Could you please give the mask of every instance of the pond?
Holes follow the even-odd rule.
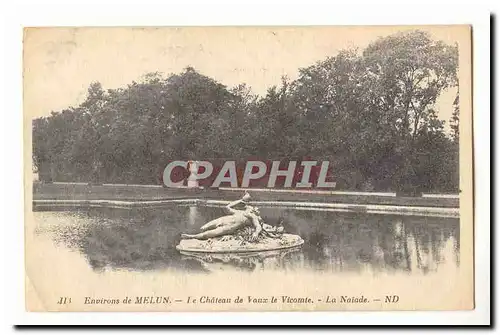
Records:
[[[223,209],[218,207],[173,205],[159,208],[135,208],[129,209],[107,208],[84,208],[67,211],[35,211],[36,233],[50,236],[56,247],[75,251],[82,255],[94,271],[99,272],[118,270],[149,271],[164,269],[193,272],[208,272],[221,271],[227,268],[244,271],[279,270],[289,271],[302,270],[336,273],[344,272],[403,273],[419,273],[423,275],[437,271],[444,265],[459,268],[460,234],[459,218],[422,217],[343,213],[317,209],[309,210],[292,208],[260,207],[262,217],[267,223],[274,225],[281,221],[287,232],[300,235],[305,241],[301,249],[248,255],[213,255],[202,257],[181,255],[175,248],[182,232],[194,232],[205,223],[224,214]]]

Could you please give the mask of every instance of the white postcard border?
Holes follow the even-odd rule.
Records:
[[[236,6],[230,1],[217,6],[215,1],[204,5],[185,2],[181,5],[165,2],[147,6],[144,1],[139,5],[126,0],[106,5],[98,1],[83,1],[78,5],[67,3],[51,7],[41,3],[24,1],[25,5],[10,3],[10,11],[4,12],[5,41],[2,55],[5,67],[3,94],[5,99],[3,139],[4,145],[2,174],[6,186],[2,195],[4,207],[4,250],[6,263],[3,268],[7,270],[2,277],[4,290],[7,294],[4,304],[9,324],[137,324],[152,325],[175,324],[308,324],[352,325],[371,324],[471,324],[487,323],[489,319],[490,238],[489,165],[490,90],[489,83],[489,13],[475,5],[466,6],[453,2],[441,6],[434,1],[421,1],[410,4],[401,5],[388,9],[388,4],[370,2],[350,1],[349,6],[332,4],[315,5],[313,1],[303,2],[286,2],[286,12],[282,12],[284,4],[268,4],[262,1],[253,1],[249,4]],[[474,94],[475,200],[475,269],[475,291],[476,309],[472,311],[440,312],[369,312],[219,313],[29,313],[24,311],[24,291],[23,190],[21,186],[23,181],[22,100],[22,51],[20,45],[22,37],[22,26],[83,25],[198,25],[271,24],[278,25],[312,24],[349,25],[381,24],[385,25],[408,24],[473,24],[474,74]]]

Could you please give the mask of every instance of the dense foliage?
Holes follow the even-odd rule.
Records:
[[[160,183],[165,163],[174,159],[302,159],[306,157],[330,161],[332,172],[339,189],[457,192],[458,188],[458,95],[455,101],[453,117],[450,123],[452,134],[446,134],[443,120],[438,119],[435,102],[444,90],[457,86],[458,48],[431,39],[425,32],[413,31],[378,39],[361,52],[347,50],[301,70],[296,80],[283,79],[280,85],[269,88],[264,96],[255,96],[245,84],[230,88],[189,68],[165,78],[159,73],[148,74],[124,88],[104,90],[98,82],[91,84],[85,101],[81,104],[33,121],[33,158],[35,168],[41,180],[123,183]]]

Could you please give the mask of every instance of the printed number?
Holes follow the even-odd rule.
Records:
[[[71,298],[67,297],[60,297],[59,302],[58,300],[57,304],[65,305],[63,304],[70,304],[71,302]]]

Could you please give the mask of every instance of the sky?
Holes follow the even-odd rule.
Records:
[[[49,115],[53,111],[59,111],[70,106],[75,106],[84,100],[90,82],[99,81],[105,89],[123,87],[149,72],[161,72],[166,76],[172,73],[178,73],[188,66],[230,87],[246,82],[256,94],[264,94],[268,87],[279,84],[281,76],[286,75],[292,80],[297,77],[299,68],[306,67],[348,48],[362,49],[379,37],[403,30],[418,29],[429,31],[434,38],[453,45],[462,38],[465,31],[463,27],[437,26],[407,27],[384,26],[374,27],[359,26],[339,27],[238,27],[144,28],[32,28],[25,30],[24,43],[24,113],[32,118]],[[440,119],[449,120],[453,111],[452,104],[457,90],[453,89],[442,94],[437,103]]]

